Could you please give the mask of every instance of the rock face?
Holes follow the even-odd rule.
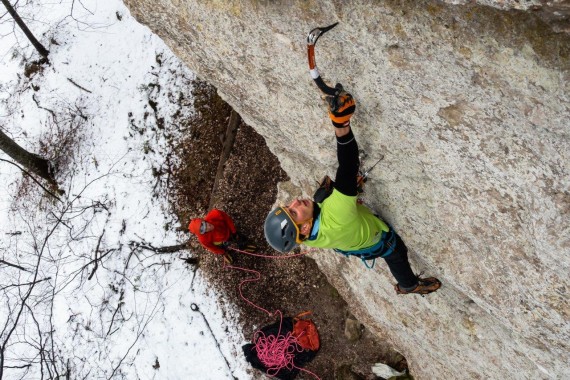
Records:
[[[440,291],[424,298],[417,296],[395,296],[387,266],[380,262],[370,271],[356,259],[348,259],[327,250],[310,254],[350,305],[355,316],[373,332],[388,338],[407,360],[416,379],[569,379],[570,369],[570,36],[553,30],[534,14],[499,10],[506,2],[542,5],[545,1],[479,1],[484,4],[495,3],[497,9],[460,0],[457,6],[434,1],[246,0],[125,0],[136,18],[156,32],[197,74],[215,85],[223,98],[264,137],[292,180],[282,187],[294,195],[311,194],[316,180],[327,174],[334,175],[336,158],[333,132],[317,89],[309,76],[305,42],[309,29],[339,21],[339,25],[318,41],[316,62],[324,78],[341,82],[358,102],[352,125],[360,145],[370,155],[370,164],[379,153],[386,156],[367,183],[365,201],[397,229],[408,245],[413,268],[439,277],[444,285]]]
[[[529,11],[535,14],[548,24],[553,30],[570,34],[570,0],[480,0],[442,0],[447,3],[452,4],[459,4],[464,5],[473,2],[480,4],[485,5],[504,10],[520,10]]]

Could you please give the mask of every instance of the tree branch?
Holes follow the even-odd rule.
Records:
[[[80,89],[89,93],[92,93],[92,91],[88,90],[85,88],[81,86],[75,82],[70,78],[67,78],[68,81]]]
[[[58,197],[46,188],[37,180],[27,171],[23,168],[21,167],[17,164],[8,160],[2,159],[0,157],[0,161],[3,161],[11,164],[15,166],[21,170],[22,172],[28,176],[37,184],[47,193],[59,201],[63,203],[63,201]]]
[[[93,276],[98,268],[98,264],[99,260],[97,259],[97,255],[99,251],[100,244],[105,232],[105,230],[104,228],[98,240],[97,245],[95,249],[95,255],[94,262],[95,264],[92,273],[89,275],[88,280],[91,280]]]
[[[4,260],[0,259],[0,264],[4,264],[8,266],[16,268],[26,272],[28,272],[30,271],[20,265],[14,264],[13,264]]]
[[[13,284],[4,286],[0,288],[0,290],[4,290],[11,287],[17,287],[31,285],[35,285],[41,282],[46,281],[51,279],[51,277],[48,277],[37,281],[19,284]]]
[[[161,254],[173,253],[188,248],[190,241],[181,244],[169,246],[159,247],[155,247],[151,245],[153,244],[148,244],[131,241],[129,245],[148,250]]]
[[[120,296],[118,305],[114,313],[113,314],[106,336],[109,336],[111,333],[111,329],[113,325],[115,318],[120,309],[123,304],[123,300],[124,292],[122,291]]]

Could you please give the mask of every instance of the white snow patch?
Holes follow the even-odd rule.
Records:
[[[190,93],[181,77],[193,78],[193,74],[186,69],[160,39],[134,20],[120,0],[82,0],[20,5],[18,11],[29,20],[29,26],[49,51],[50,64],[41,73],[26,79],[23,63],[38,59],[38,55],[6,15],[0,25],[0,127],[24,148],[37,153],[41,137],[57,130],[49,110],[69,110],[88,118],[81,130],[77,152],[69,152],[72,163],[65,178],[58,178],[66,192],[66,202],[74,200],[72,209],[51,236],[42,257],[38,278],[51,278],[35,286],[33,295],[55,288],[54,306],[35,304],[34,314],[42,326],[52,322],[60,372],[65,370],[65,360],[70,360],[71,378],[101,378],[116,377],[150,379],[201,379],[250,378],[240,347],[245,342],[237,325],[235,310],[225,310],[203,279],[180,259],[184,254],[158,254],[134,249],[130,243],[143,241],[157,247],[177,244],[187,238],[175,230],[176,223],[164,199],[152,197],[155,181],[151,168],[160,166],[165,148],[163,139],[150,137],[152,133],[134,133],[131,123],[155,117],[148,104],[149,83],[157,83],[173,92]],[[34,200],[24,211],[21,205],[14,209],[22,174],[14,166],[0,161],[0,234],[4,237],[0,243],[1,258],[32,269],[42,242],[56,222],[55,216],[69,203],[47,202],[38,186],[27,199]],[[171,124],[176,104],[162,90],[160,117],[164,117],[166,128],[177,129]],[[5,365],[16,364],[30,347],[16,344],[7,354]],[[3,281],[28,281],[27,274],[13,268],[2,268],[7,275]],[[93,262],[96,246],[100,255],[111,252],[95,272]],[[26,378],[39,378],[39,365],[35,364],[26,374]],[[5,379],[19,378],[22,371],[5,370]],[[10,311],[3,305],[0,313],[3,324]],[[33,330],[30,315],[23,320]],[[0,158],[11,159],[0,151]]]

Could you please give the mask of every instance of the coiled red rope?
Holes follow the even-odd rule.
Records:
[[[280,321],[279,329],[277,335],[265,335],[260,329],[254,334],[253,343],[259,359],[267,369],[266,374],[273,377],[282,369],[292,370],[294,368],[311,375],[318,380],[322,380],[316,374],[306,369],[295,366],[294,362],[295,354],[304,350],[297,342],[298,337],[296,337],[290,332],[284,335],[281,334],[281,330],[283,318],[281,311],[278,310],[273,313],[249,300],[243,294],[242,288],[244,284],[257,281],[261,279],[261,273],[255,270],[239,267],[224,263],[224,268],[240,270],[255,275],[240,282],[238,289],[240,296],[247,304],[272,316],[279,315]],[[277,256],[256,254],[238,249],[233,247],[228,247],[235,251],[258,257],[271,258],[275,259],[280,258],[291,258],[304,255],[310,252],[310,250],[295,255]]]
[[[266,336],[262,331],[257,331],[254,335],[253,343],[254,342],[257,355],[260,360],[267,368],[267,374],[274,377],[281,369],[285,368],[289,370],[295,369],[294,360],[295,354],[304,350],[300,347],[295,336],[290,331],[285,335],[281,335],[282,319],[281,311],[277,311],[280,317],[280,325],[277,335],[270,335]]]

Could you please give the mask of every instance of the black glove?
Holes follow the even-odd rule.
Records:
[[[329,106],[329,116],[331,120],[333,125],[338,128],[343,128],[349,126],[350,119],[355,111],[355,102],[351,94],[344,91],[341,91],[338,95],[332,96],[327,96],[326,99]]]
[[[229,242],[238,246],[244,239],[243,235],[242,235],[238,232],[231,234],[229,239],[228,240]]]
[[[257,251],[257,247],[254,245],[248,242],[248,240],[245,236],[238,232],[238,233],[232,235],[231,238],[231,242],[236,245],[239,250],[241,250],[252,253]]]

